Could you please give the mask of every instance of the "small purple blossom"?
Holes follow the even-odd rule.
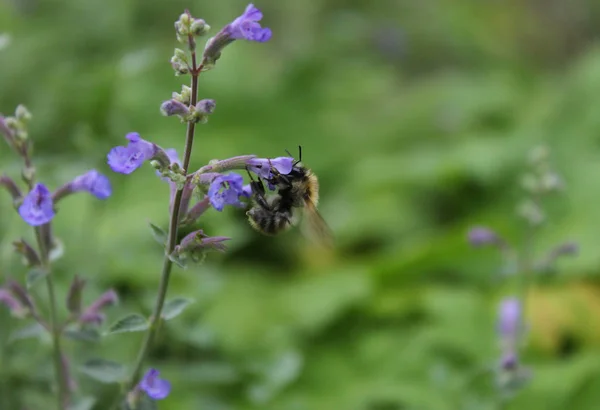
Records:
[[[213,113],[216,106],[216,104],[214,100],[210,99],[201,99],[196,105],[196,110],[201,113],[206,114],[211,114]]]
[[[115,291],[111,289],[103,294],[95,301],[81,314],[79,318],[80,322],[85,323],[95,323],[100,324],[105,320],[105,315],[100,310],[107,306],[116,304],[118,301],[118,297]]]
[[[109,179],[95,170],[91,170],[86,173],[75,178],[71,183],[71,189],[73,192],[84,191],[88,192],[99,199],[106,199],[111,195],[112,191]]]
[[[178,115],[183,116],[189,114],[189,107],[181,102],[175,99],[171,99],[163,102],[160,107],[160,112],[165,116],[171,116]]]
[[[273,159],[261,158],[254,158],[247,161],[248,166],[249,170],[257,174],[260,178],[267,179],[271,179],[271,168],[274,168],[281,174],[287,175],[291,172],[294,164],[294,158],[290,157],[278,157]]]
[[[53,207],[53,201],[49,190],[45,185],[38,183],[33,188],[24,198],[22,203],[18,211],[21,217],[31,226],[37,226],[45,224],[51,221],[55,215]]]
[[[139,384],[139,388],[145,392],[149,397],[155,400],[160,400],[166,398],[169,394],[171,389],[171,385],[169,381],[159,378],[159,371],[155,369],[151,368],[145,374]]]
[[[218,211],[222,211],[225,205],[242,206],[244,205],[239,201],[239,197],[245,195],[243,188],[243,179],[241,175],[234,173],[229,173],[231,174],[217,176],[212,182],[208,191],[208,195],[211,205]]]
[[[151,159],[155,154],[157,147],[153,144],[142,139],[138,133],[133,132],[126,135],[126,137],[129,141],[129,143],[126,147],[122,146],[113,147],[107,156],[107,161],[112,170],[119,173],[129,174],[141,166],[146,161]]]
[[[521,302],[516,298],[506,298],[501,302],[499,310],[498,327],[498,331],[502,338],[509,340],[516,340],[520,329],[521,311]]]
[[[11,292],[5,289],[0,288],[0,302],[6,305],[10,310],[12,315],[18,317],[23,317],[27,310],[16,297],[13,296]]]
[[[484,227],[473,227],[468,233],[468,240],[471,245],[477,247],[487,245],[497,244],[501,242],[501,240],[495,232],[488,228]]]
[[[271,29],[261,27],[260,23],[258,23],[263,17],[262,12],[252,4],[249,4],[242,15],[238,17],[231,23],[224,28],[224,31],[226,31],[232,39],[243,39],[260,42],[266,42],[271,38],[272,34]]]

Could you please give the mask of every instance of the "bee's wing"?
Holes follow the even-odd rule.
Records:
[[[317,209],[313,202],[309,200],[305,200],[304,214],[302,219],[302,223],[301,227],[304,234],[319,244],[329,248],[333,247],[333,235],[331,230]]]

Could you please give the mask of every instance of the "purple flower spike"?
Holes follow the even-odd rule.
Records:
[[[52,198],[50,192],[47,187],[42,184],[38,183],[33,188],[25,197],[18,211],[21,217],[31,226],[37,226],[45,224],[51,221],[55,215]]]
[[[139,384],[140,389],[144,391],[149,397],[155,400],[160,400],[166,398],[169,394],[171,389],[171,385],[169,381],[159,378],[159,371],[155,369],[151,368],[146,373],[143,377]]]
[[[154,155],[156,151],[155,145],[142,139],[138,133],[130,133],[125,136],[131,142],[126,146],[128,147],[118,146],[112,149],[107,156],[107,161],[112,170],[119,173],[129,174],[141,166],[146,161],[151,159]]]
[[[111,185],[109,179],[95,170],[91,170],[86,173],[74,179],[71,184],[71,188],[73,192],[82,191],[88,192],[99,199],[107,199],[112,193]]]
[[[225,205],[242,206],[244,205],[239,201],[239,196],[245,196],[243,188],[243,179],[241,175],[235,173],[231,173],[226,175],[220,175],[213,180],[208,191],[208,195],[211,205],[218,211],[222,211]]]
[[[468,233],[468,240],[472,246],[478,247],[480,246],[496,244],[500,243],[501,241],[497,234],[493,231],[488,228],[484,227],[473,227]]]
[[[261,158],[254,158],[247,161],[248,166],[249,170],[255,173],[260,177],[264,179],[271,179],[271,167],[275,168],[279,173],[285,175],[289,174],[292,170],[294,163],[294,158],[290,157],[278,157],[273,159]]]
[[[242,15],[237,18],[225,28],[225,29],[232,39],[243,39],[260,42],[266,42],[271,38],[272,34],[271,29],[267,28],[262,28],[258,21],[260,21],[263,16],[261,11],[252,4],[249,4]]]

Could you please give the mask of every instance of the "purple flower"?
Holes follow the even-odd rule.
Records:
[[[105,320],[105,315],[101,311],[104,307],[118,303],[118,297],[115,291],[111,289],[103,294],[86,309],[79,317],[79,321],[83,323],[95,323],[100,324]]]
[[[468,240],[471,244],[473,246],[477,247],[481,246],[494,244],[498,244],[502,242],[496,233],[488,228],[484,227],[473,227],[468,233]]]
[[[86,173],[75,178],[71,183],[71,190],[74,192],[85,191],[90,193],[99,199],[106,199],[111,195],[112,191],[109,179],[95,170],[91,170]]]
[[[107,161],[112,170],[119,173],[129,174],[141,166],[143,162],[151,159],[154,155],[157,149],[155,145],[142,139],[138,133],[132,133],[126,134],[126,138],[130,141],[127,147],[121,146],[114,147],[107,156]]]
[[[160,400],[166,398],[169,394],[171,389],[171,385],[169,381],[159,378],[159,371],[155,369],[151,368],[146,373],[143,377],[139,384],[140,389],[144,391],[151,398],[155,400]]]
[[[242,206],[244,205],[239,201],[239,196],[245,196],[243,189],[243,179],[241,175],[235,173],[231,173],[226,175],[220,175],[213,180],[208,191],[208,195],[211,205],[218,211],[222,211],[225,205]]]
[[[25,317],[27,312],[27,308],[21,304],[21,302],[11,294],[11,292],[5,289],[0,288],[0,302],[6,305],[9,309],[12,315],[16,317]]]
[[[31,226],[37,226],[45,224],[51,221],[55,215],[52,198],[50,192],[47,187],[42,184],[38,183],[33,188],[24,198],[22,203],[18,211],[21,217]]]
[[[498,331],[503,338],[507,340],[516,340],[520,329],[521,309],[520,301],[516,298],[506,298],[501,302],[499,310],[498,327]]]
[[[214,100],[210,99],[201,99],[196,105],[196,110],[201,113],[204,114],[211,114],[213,113],[216,106],[216,104]]]
[[[279,173],[285,175],[289,174],[292,170],[294,163],[294,158],[290,157],[278,157],[273,159],[261,158],[253,158],[247,161],[247,163],[249,170],[255,173],[260,177],[264,179],[271,179],[271,167],[275,168]]]
[[[163,102],[160,107],[160,112],[165,116],[171,116],[178,115],[183,116],[189,114],[189,107],[181,102],[175,99],[171,99]]]
[[[237,18],[223,29],[226,31],[232,39],[243,39],[260,42],[266,42],[271,38],[272,34],[271,30],[268,28],[262,28],[258,21],[260,21],[263,16],[261,11],[252,4],[249,4],[242,15]]]

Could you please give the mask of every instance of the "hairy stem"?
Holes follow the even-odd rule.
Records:
[[[62,361],[61,334],[61,325],[58,323],[55,291],[51,272],[48,272],[45,279],[49,298],[50,320],[50,331],[52,335],[53,349],[53,356],[56,376],[58,380],[58,409],[63,410],[67,408],[69,399],[68,381]],[[50,271],[49,258],[49,250],[44,240],[42,231],[43,227],[35,227],[35,233],[41,257],[42,268]]]
[[[177,243],[177,236],[180,217],[180,210],[183,194],[183,190],[178,190],[175,196],[171,213],[168,234],[168,241],[166,249],[158,292],[151,320],[150,326],[144,338],[142,345],[135,363],[133,373],[127,384],[126,392],[132,390],[137,384],[140,378],[143,365],[158,331],[162,311],[167,293],[173,261],[168,257],[174,250]],[[193,144],[195,128],[195,123],[189,122],[187,126],[186,138],[184,152],[183,169],[186,174],[189,166]],[[195,50],[191,52],[192,62],[191,101],[190,105],[194,105],[197,103],[198,77],[202,67],[197,67]]]

